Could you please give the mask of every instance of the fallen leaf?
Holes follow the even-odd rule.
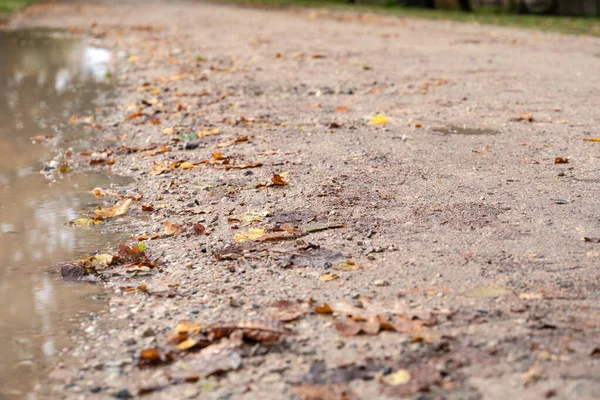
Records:
[[[259,162],[255,163],[250,162],[250,163],[243,165],[226,165],[225,168],[226,170],[235,169],[245,169],[258,167],[262,166],[262,163]]]
[[[322,275],[318,278],[322,281],[326,281],[325,282],[334,280],[339,279],[339,276],[332,273],[327,273],[329,274]]]
[[[183,169],[185,170],[194,168],[195,165],[191,162],[184,162],[179,165],[180,170],[181,169]]]
[[[197,133],[197,137],[200,138],[211,135],[218,134],[220,130],[217,128],[210,130],[204,130],[200,131]]]
[[[512,117],[511,118],[510,120],[513,121],[523,122],[524,121],[529,122],[533,122],[534,121],[534,117],[532,113],[524,112],[520,113],[519,113]]]
[[[333,313],[333,309],[326,303],[321,304],[323,305],[319,305],[315,306],[315,312],[319,314],[331,314]]]
[[[168,135],[170,135],[174,133],[174,128],[170,127],[168,128],[163,129],[162,133]]]
[[[419,122],[415,124],[416,129],[417,128],[421,128],[422,126],[423,125]]]
[[[388,122],[388,118],[385,115],[379,114],[370,119],[369,124],[372,125],[384,125]]]
[[[97,225],[102,223],[102,220],[97,219],[93,218],[77,218],[79,219],[75,219],[68,222],[69,225],[74,226],[85,227],[89,227]]]
[[[270,320],[247,320],[232,324],[222,323],[212,324],[201,331],[211,340],[213,340],[228,336],[237,331],[241,331],[244,337],[253,341],[268,344],[278,341],[283,336],[290,335],[294,333],[282,325],[280,321]]]
[[[181,225],[172,223],[168,221],[164,221],[163,225],[165,229],[164,231],[165,235],[170,236],[176,235],[180,234],[183,230],[183,228]]]
[[[242,364],[241,347],[243,343],[242,338],[242,332],[232,334],[229,338],[224,338],[219,342],[206,347],[197,353],[178,361],[172,368],[171,378],[182,379],[188,382],[195,382],[201,378],[216,374],[239,369]]]
[[[141,248],[136,245],[130,246],[124,243],[120,243],[119,248],[118,256],[120,260],[126,262],[131,263],[135,263],[140,262],[145,260],[146,258],[145,252]]]
[[[241,136],[236,138],[222,142],[218,143],[216,146],[216,148],[221,148],[230,146],[236,143],[249,141],[248,140],[248,136]]]
[[[202,235],[206,230],[206,229],[202,224],[198,223],[194,223],[191,225],[192,231],[195,235]]]
[[[69,173],[73,170],[72,169],[68,164],[62,164],[58,169],[59,172],[62,173]]]
[[[260,228],[253,227],[248,230],[249,231],[243,232],[239,232],[233,235],[233,238],[235,242],[240,243],[246,241],[252,240],[256,240],[265,235],[266,231],[265,230]]]
[[[123,215],[126,213],[133,202],[133,199],[127,198],[114,205],[114,206],[102,209],[97,209],[92,211],[94,217],[103,219],[110,218]]]
[[[105,269],[114,264],[115,258],[114,256],[107,254],[98,254],[87,258],[80,261],[80,266],[85,269],[90,271],[97,272]]]
[[[321,54],[316,53],[311,56],[312,59],[321,59],[326,58],[326,56]]]
[[[556,157],[554,161],[555,164],[559,164],[568,163],[570,158]]]
[[[138,56],[133,55],[129,57],[128,60],[128,61],[132,63],[137,61],[138,60]]]
[[[222,154],[219,152],[213,152],[212,157],[213,160],[223,160],[227,158]]]
[[[167,152],[168,150],[167,146],[163,145],[158,148],[153,150],[150,150],[140,154],[140,157],[143,158],[160,154]]]
[[[337,106],[336,108],[336,112],[340,112],[340,113],[344,112],[348,112],[349,110],[349,108],[345,106]]]
[[[388,385],[395,386],[399,385],[403,385],[411,381],[411,375],[409,371],[404,369],[401,369],[387,375],[381,376],[380,381]]]
[[[141,350],[138,365],[139,366],[154,364],[159,363],[161,360],[160,354],[157,348],[147,348]]]
[[[134,119],[143,115],[142,111],[140,110],[137,111],[132,113],[127,116],[126,119],[129,120]]]
[[[132,240],[143,241],[150,240],[154,240],[160,238],[160,234],[155,234],[151,235],[142,235],[135,237],[131,237]]]
[[[592,142],[600,142],[600,137],[596,137],[594,138],[586,138],[582,139],[585,141]]]
[[[284,186],[289,184],[289,182],[285,181],[282,176],[278,174],[274,174],[271,178],[272,185],[275,186]]]
[[[272,319],[284,322],[294,321],[310,311],[310,302],[302,301],[301,300],[295,301],[282,300],[278,301],[274,301],[264,313]]]

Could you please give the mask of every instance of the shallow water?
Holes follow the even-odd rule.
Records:
[[[110,86],[106,78],[106,68],[112,56],[105,50],[84,45],[80,42],[66,39],[58,32],[0,32],[0,398],[22,398],[47,371],[56,353],[69,344],[69,338],[79,326],[82,313],[98,311],[104,306],[100,288],[92,285],[62,282],[57,275],[48,272],[49,267],[61,261],[73,260],[107,244],[108,240],[99,229],[89,230],[66,227],[65,222],[78,216],[81,211],[94,205],[95,200],[88,191],[98,186],[106,187],[111,182],[106,175],[76,173],[64,174],[54,181],[47,180],[40,172],[52,155],[51,146],[83,148],[91,140],[90,133],[68,123],[69,116],[90,114],[94,109],[94,101],[104,96],[110,96]],[[32,136],[53,136],[52,140],[31,140]]]

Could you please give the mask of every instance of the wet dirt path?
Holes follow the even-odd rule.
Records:
[[[150,398],[448,398],[591,399],[598,390],[599,263],[597,201],[600,148],[597,144],[600,60],[597,55],[598,39],[435,21],[409,20],[322,11],[265,11],[193,2],[99,3],[36,6],[14,20],[12,26],[68,26],[74,34],[96,39],[123,56],[110,71],[120,85],[118,103],[99,108],[95,119],[118,144],[69,160],[75,165],[95,160],[96,170],[110,169],[135,179],[118,200],[108,197],[102,201],[114,213],[126,198],[136,199],[127,210],[127,233],[145,245],[130,242],[115,262],[109,248],[93,269],[88,259],[78,271],[85,278],[102,278],[116,291],[107,314],[84,325],[86,332],[54,371],[53,381],[38,390],[39,397],[126,397],[143,393]],[[99,226],[110,229],[114,222],[109,219]]]

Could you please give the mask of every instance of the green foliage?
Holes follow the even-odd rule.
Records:
[[[0,18],[7,17],[12,13],[21,9],[30,4],[36,0],[0,0]]]
[[[137,242],[137,247],[142,251],[146,251],[147,247],[144,242],[139,242],[138,244]]]
[[[548,31],[553,31],[572,34],[584,34],[596,36],[600,36],[600,17],[572,17],[536,15],[520,15],[503,11],[484,9],[474,13],[468,13],[455,10],[439,10],[404,7],[400,6],[380,7],[381,3],[388,6],[389,2],[378,0],[356,0],[355,4],[350,4],[345,0],[220,0],[223,2],[262,6],[285,7],[295,6],[310,7],[326,7],[336,10],[346,11],[353,10],[365,12],[373,12],[403,17],[412,17],[432,19],[451,20],[534,29]]]

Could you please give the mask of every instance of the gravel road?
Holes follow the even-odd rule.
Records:
[[[125,194],[136,198],[126,214],[92,228],[160,238],[145,241],[146,253],[158,266],[111,266],[94,272],[116,290],[105,313],[90,316],[50,377],[36,388],[38,398],[124,398],[146,392],[145,398],[299,399],[594,399],[600,394],[600,229],[599,200],[600,143],[583,139],[600,137],[600,39],[478,25],[315,10],[263,10],[197,2],[58,2],[34,6],[14,18],[9,27],[68,27],[75,36],[115,51],[111,77],[120,84],[113,103],[100,106],[95,115],[98,161],[91,168],[85,154],[70,157],[74,169],[105,169],[134,179]],[[182,320],[202,324],[180,328],[178,336],[171,333]],[[141,350],[157,348],[159,357],[147,354],[140,360]],[[187,336],[198,343],[178,344]]]

